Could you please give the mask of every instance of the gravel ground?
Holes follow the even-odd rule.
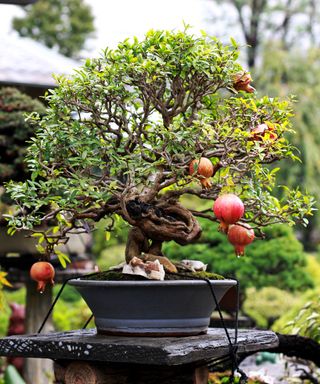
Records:
[[[280,383],[283,384],[287,383],[289,384],[310,383],[310,381],[302,380],[300,377],[302,373],[301,369],[307,370],[305,371],[310,373],[310,369],[305,365],[301,363],[298,364],[293,360],[277,354],[267,354],[265,360],[275,360],[275,362],[265,361],[261,363],[261,354],[257,354],[247,358],[241,363],[240,368],[250,377],[254,376],[262,378],[266,384],[276,384]],[[320,371],[318,368],[317,373],[319,375],[317,379],[320,380]],[[312,376],[316,376],[314,372]]]

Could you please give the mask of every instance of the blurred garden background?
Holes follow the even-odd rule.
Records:
[[[315,0],[195,0],[129,1],[105,2],[97,0],[38,0],[32,4],[24,6],[0,3],[0,39],[3,49],[0,54],[0,215],[10,212],[11,202],[5,192],[5,182],[11,179],[22,180],[25,176],[23,156],[34,128],[25,120],[27,112],[36,111],[46,113],[41,96],[55,84],[51,73],[68,74],[88,57],[93,57],[103,49],[133,35],[140,37],[150,28],[181,29],[184,24],[191,24],[193,34],[199,34],[202,29],[228,43],[233,38],[240,44],[241,62],[251,73],[258,95],[293,97],[295,114],[293,118],[295,132],[290,139],[296,147],[297,161],[284,164],[278,174],[279,181],[312,194],[317,201],[320,193],[320,47],[320,4]],[[265,239],[256,241],[246,249],[246,257],[236,258],[232,247],[214,223],[202,221],[203,235],[197,243],[184,247],[171,243],[166,244],[164,253],[172,259],[189,259],[200,260],[207,264],[210,271],[239,279],[241,288],[241,315],[249,318],[253,326],[272,329],[282,333],[299,334],[320,341],[320,218],[317,211],[305,226],[292,228],[286,225],[275,225],[265,229]],[[109,222],[101,222],[87,249],[90,260],[102,270],[123,261],[128,226],[119,218],[115,232],[108,233]],[[53,323],[56,330],[80,329],[91,313],[78,294],[71,287],[67,287],[54,310]],[[11,312],[9,303],[25,304],[26,289],[23,283],[14,282],[12,288],[1,284],[0,335],[7,335]],[[212,203],[204,203],[191,196],[182,201],[188,207],[211,209]],[[0,282],[12,281],[5,262],[0,271]],[[309,382],[302,379],[287,377],[285,382]],[[1,226],[5,226],[5,217],[0,217]],[[314,377],[318,377],[315,367],[311,367]],[[58,284],[54,289],[53,296],[60,289]],[[283,191],[279,188],[279,197]]]

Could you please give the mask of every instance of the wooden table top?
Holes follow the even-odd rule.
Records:
[[[12,336],[0,339],[0,356],[16,356],[46,358],[64,360],[99,361],[114,363],[153,365],[180,365],[198,362],[202,362],[225,356],[229,353],[229,343],[223,328],[209,328],[208,333],[203,335],[183,337],[144,337],[110,336],[97,334],[95,329],[52,333]],[[238,334],[238,352],[252,352],[272,348],[278,346],[278,339],[275,333],[269,331],[250,329],[239,329]],[[232,342],[234,335],[234,330],[229,330]]]

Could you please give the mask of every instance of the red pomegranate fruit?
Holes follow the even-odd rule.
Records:
[[[54,281],[55,271],[53,265],[48,262],[41,261],[33,264],[30,270],[30,277],[34,280],[38,282],[37,290],[41,293],[43,293],[45,289],[47,282],[54,286]]]
[[[212,186],[212,182],[211,184],[210,178],[201,178],[200,180],[201,186],[202,184],[203,189],[210,189]]]
[[[244,254],[245,246],[251,243],[254,239],[255,235],[253,230],[250,226],[249,224],[243,224],[239,225],[235,224],[230,226],[228,232],[228,239],[231,244],[235,246],[235,252],[237,256],[243,256]]]
[[[266,131],[268,131],[269,128],[268,128],[267,124],[260,124],[251,130],[251,134],[252,134],[254,140],[261,140],[261,139]]]
[[[275,141],[278,137],[278,135],[274,132],[274,128],[271,126],[265,123],[257,125],[255,128],[254,127],[251,131],[251,133],[253,140],[257,141],[262,140],[262,139],[267,132],[269,136],[269,140]]]
[[[212,177],[214,168],[212,163],[208,158],[202,157],[201,156],[200,160],[196,159],[192,160],[192,161],[189,166],[189,171],[190,175],[194,175],[195,174],[207,178]]]
[[[218,197],[215,201],[213,206],[213,210],[216,217],[224,224],[230,225],[235,223],[241,219],[244,213],[245,208],[243,203],[239,197],[234,194],[224,194]]]
[[[189,174],[192,176],[196,174],[196,175],[200,181],[201,184],[204,189],[209,189],[211,186],[210,177],[213,175],[214,169],[212,162],[207,158],[203,157],[202,156],[199,160],[195,159],[190,163],[189,168]]]
[[[250,85],[250,82],[252,82],[252,79],[250,74],[246,72],[242,72],[235,74],[235,75],[233,79],[233,86],[237,91],[241,91],[241,90],[246,92],[251,93],[255,92],[255,88]]]

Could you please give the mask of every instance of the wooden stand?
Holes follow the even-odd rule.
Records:
[[[186,337],[127,337],[98,335],[94,330],[83,330],[46,334],[13,336],[0,339],[0,356],[19,356],[49,358],[55,360],[54,371],[57,384],[183,384],[208,384],[208,365],[212,360],[224,357],[229,354],[229,344],[223,328],[211,328],[206,335]],[[244,352],[264,350],[278,346],[278,338],[272,331],[240,330],[238,337],[238,352]],[[229,330],[232,339],[235,332]]]

